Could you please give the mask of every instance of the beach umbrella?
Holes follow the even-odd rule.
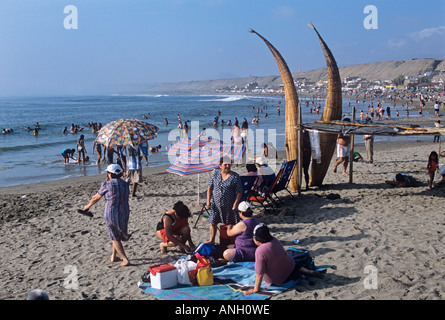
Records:
[[[198,136],[196,137],[191,137],[181,138],[171,144],[167,146],[167,154],[173,156],[186,154],[192,150],[203,147],[214,140],[210,137],[202,136]]]
[[[156,126],[140,120],[134,119],[122,119],[114,121],[107,124],[101,129],[99,131],[95,140],[98,143],[108,147],[132,145],[138,145],[149,140],[154,139],[159,128]]]
[[[220,157],[229,157],[233,163],[243,158],[246,147],[242,145],[223,144],[220,140],[214,139],[212,141],[203,147],[194,149],[177,157],[167,170],[167,172],[177,174],[181,176],[198,174],[198,205],[199,207],[200,195],[200,185],[199,173],[211,171],[219,167]]]

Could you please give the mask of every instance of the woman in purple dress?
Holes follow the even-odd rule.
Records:
[[[104,214],[105,222],[109,236],[112,242],[112,249],[111,262],[117,262],[116,252],[120,255],[123,261],[120,266],[126,266],[131,264],[126,255],[121,241],[126,241],[130,239],[131,235],[127,232],[129,217],[129,183],[121,179],[123,172],[122,168],[117,164],[112,164],[107,167],[107,181],[103,182],[97,194],[92,197],[89,203],[83,208],[84,212],[88,212],[89,208],[98,202],[103,197],[105,197],[105,207]]]
[[[257,246],[253,240],[253,230],[259,223],[255,217],[252,217],[253,211],[250,203],[244,201],[239,204],[238,209],[241,221],[235,225],[229,225],[227,232],[228,237],[236,237],[234,247],[226,249],[223,254],[224,259],[231,262],[251,261],[255,261],[255,253]]]

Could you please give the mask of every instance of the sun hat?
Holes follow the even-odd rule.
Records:
[[[120,174],[122,171],[122,169],[120,165],[116,164],[110,164],[106,169],[107,172],[115,174]]]
[[[251,204],[245,201],[241,202],[238,206],[238,210],[242,212],[245,212],[250,209],[251,211],[252,207]]]

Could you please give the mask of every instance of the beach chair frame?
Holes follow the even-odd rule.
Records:
[[[258,192],[254,192],[249,198],[250,202],[255,202],[260,204],[264,209],[266,213],[269,212],[269,208],[264,204],[267,204],[270,208],[273,211],[280,207],[280,204],[272,197],[275,188],[283,173],[285,166],[284,164],[283,164],[270,187],[268,191],[263,195],[258,194]]]
[[[241,183],[243,188],[243,192],[239,202],[248,201],[256,186],[258,179],[259,181],[258,176],[240,176]]]
[[[285,190],[290,194],[292,198],[294,198],[293,194],[291,192],[288,188],[290,181],[292,178],[292,176],[297,164],[297,160],[292,160],[285,163],[284,166],[282,174],[273,191],[274,196],[280,201],[281,201],[277,194],[280,191]]]

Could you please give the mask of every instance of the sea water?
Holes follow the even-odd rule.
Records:
[[[117,94],[104,96],[23,97],[19,98],[0,98],[0,129],[11,128],[14,132],[0,135],[0,187],[64,179],[69,183],[69,178],[104,174],[105,164],[96,165],[97,156],[93,148],[93,143],[96,136],[88,126],[92,121],[104,125],[111,121],[123,118],[138,119],[154,124],[159,127],[157,137],[149,142],[150,146],[162,145],[161,152],[149,154],[149,167],[161,166],[171,164],[165,148],[177,138],[178,114],[182,121],[193,121],[195,132],[199,133],[204,128],[214,136],[223,139],[232,126],[213,126],[213,121],[220,111],[219,122],[231,120],[233,126],[236,117],[241,125],[245,117],[255,135],[255,143],[250,152],[261,153],[261,142],[272,142],[279,151],[284,149],[285,102],[283,96],[209,95],[122,95]],[[66,165],[60,153],[64,148],[76,149],[76,143],[82,133],[85,137],[85,145],[90,162],[83,164],[71,163]],[[314,100],[310,99],[309,108],[303,103],[304,99],[300,99],[303,123],[310,123],[320,119],[324,104],[324,99]],[[82,126],[83,130],[75,134],[62,132],[66,126],[69,130],[72,124]],[[36,137],[25,128],[34,128],[37,122],[41,129]],[[347,114],[351,110],[347,102],[356,103],[343,99],[343,113]],[[308,110],[321,103],[320,115]],[[256,115],[260,119],[258,125],[250,122]],[[399,105],[401,119],[406,116]],[[169,121],[168,125],[164,124],[165,117]],[[276,110],[280,104],[280,115]],[[388,137],[378,137],[378,141]]]

